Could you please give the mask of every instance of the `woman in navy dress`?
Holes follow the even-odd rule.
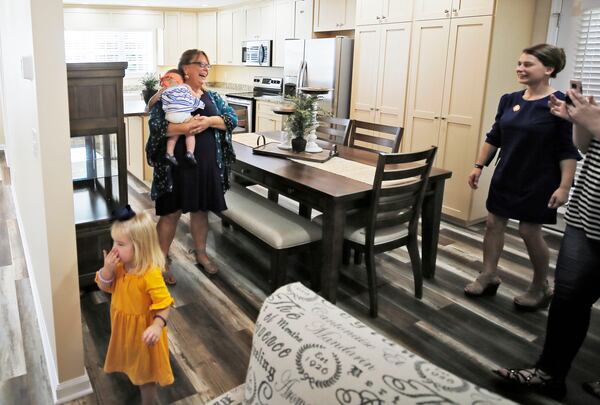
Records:
[[[501,281],[497,274],[497,267],[504,243],[504,234],[508,219],[519,220],[519,233],[526,245],[533,268],[533,279],[526,293],[514,298],[515,305],[522,309],[534,310],[547,307],[552,297],[552,292],[547,280],[549,265],[549,252],[541,231],[542,224],[556,224],[556,209],[567,201],[579,154],[572,142],[571,123],[551,114],[548,105],[549,96],[553,94],[560,99],[564,99],[564,94],[553,89],[549,83],[565,66],[565,55],[562,49],[545,43],[524,50],[518,61],[516,70],[518,81],[526,86],[525,90],[503,95],[500,101],[494,125],[489,133],[468,179],[469,187],[476,189],[483,168],[500,148],[499,160],[491,181],[487,202],[488,213],[483,251],[484,270],[476,280],[465,287],[465,294],[469,296],[494,295]]]
[[[165,118],[159,92],[150,102],[150,135],[146,148],[148,162],[154,168],[151,192],[151,198],[156,201],[156,214],[160,217],[157,226],[157,230],[160,244],[166,256],[173,240],[178,222],[182,213],[190,213],[190,231],[194,240],[197,265],[210,274],[216,273],[219,269],[208,256],[206,250],[206,243],[208,231],[208,211],[219,212],[226,209],[224,194],[229,185],[229,175],[231,164],[235,158],[231,141],[231,134],[237,123],[237,117],[234,111],[216,92],[205,90],[204,86],[211,66],[205,52],[197,49],[191,49],[184,52],[180,59],[178,68],[186,84],[190,86],[195,93],[200,95],[206,107],[194,111],[192,120],[179,124],[169,123]],[[196,164],[189,162],[185,157],[185,137],[179,137],[175,147],[174,156],[180,164],[172,167],[166,157],[166,138],[181,134],[195,134],[196,145],[194,153]],[[176,281],[174,275],[167,269],[164,276],[166,282],[173,285]]]

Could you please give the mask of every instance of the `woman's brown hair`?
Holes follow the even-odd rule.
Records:
[[[550,77],[555,78],[559,72],[564,69],[566,61],[566,56],[564,50],[562,48],[547,44],[540,44],[524,49],[522,52],[534,56],[546,67],[552,68],[554,69],[550,76]]]
[[[191,63],[200,55],[204,56],[210,65],[210,61],[207,55],[203,50],[195,49],[189,49],[184,51],[181,56],[178,65],[178,69],[180,74],[185,78],[185,73],[182,67]]]

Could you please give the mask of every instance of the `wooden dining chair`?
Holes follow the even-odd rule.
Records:
[[[349,146],[362,149],[379,152],[374,146],[375,145],[383,146],[389,148],[389,151],[384,152],[398,153],[404,129],[400,127],[378,124],[355,120],[353,120],[352,123],[349,136]],[[390,138],[386,138],[369,134],[374,131],[391,135],[393,136]],[[364,142],[373,145],[373,147],[366,146],[361,144],[355,144],[356,141]]]
[[[415,288],[415,296],[421,299],[423,281],[420,256],[417,243],[418,223],[427,183],[437,148],[433,147],[424,151],[398,154],[380,153],[374,180],[374,186],[368,216],[360,213],[349,217],[344,230],[344,263],[349,263],[350,249],[364,253],[367,272],[371,316],[376,318],[378,311],[376,274],[374,254],[391,250],[406,245],[410,256]]]
[[[316,129],[317,138],[340,145],[347,145],[351,124],[351,120],[349,119],[333,117],[324,117],[326,116],[318,118],[319,125]]]

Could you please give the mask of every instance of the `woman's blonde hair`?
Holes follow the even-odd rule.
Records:
[[[137,214],[130,219],[123,221],[118,220],[113,223],[111,230],[111,234],[119,234],[128,237],[132,242],[134,249],[134,257],[132,265],[133,270],[133,274],[143,275],[147,270],[153,267],[159,267],[163,272],[165,265],[165,258],[158,241],[158,237],[155,224],[147,212],[142,212]]]

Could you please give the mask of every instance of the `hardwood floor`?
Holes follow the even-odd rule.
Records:
[[[535,361],[543,342],[547,312],[521,313],[513,308],[512,297],[527,288],[530,266],[524,246],[513,227],[509,231],[500,265],[502,283],[497,296],[474,300],[464,296],[462,289],[481,270],[482,224],[465,229],[443,222],[440,237],[440,249],[435,280],[425,280],[423,300],[415,300],[408,253],[402,249],[377,256],[376,262],[379,278],[380,317],[375,319],[368,318],[368,300],[364,266],[345,266],[340,287],[339,306],[384,335],[434,363],[460,376],[521,403],[548,404],[555,402],[533,394],[515,392],[495,378],[490,369],[500,366],[516,366],[530,364]],[[243,382],[250,352],[254,321],[268,290],[268,256],[263,249],[240,233],[221,227],[219,219],[211,214],[208,252],[222,269],[217,275],[208,277],[193,264],[192,240],[189,234],[189,218],[184,215],[171,250],[172,266],[179,283],[169,288],[176,302],[169,324],[171,360],[175,376],[174,385],[159,390],[159,404],[201,404]],[[0,152],[0,320],[3,326],[0,330],[0,404],[49,404],[51,400],[30,286],[15,218],[3,156]],[[94,393],[70,404],[126,404],[139,402],[139,394],[123,375],[103,373],[102,367],[110,333],[108,295],[98,291],[84,293],[81,298],[86,368],[94,388]],[[600,376],[600,319],[598,303],[593,310],[590,332],[569,376],[569,392],[564,404],[592,404],[595,398],[581,390],[580,383]],[[129,186],[130,203],[135,210],[154,211],[146,186],[130,177]],[[289,280],[308,280],[308,271],[299,260],[291,258]],[[561,235],[547,232],[546,237],[551,249],[551,259],[554,264]]]

